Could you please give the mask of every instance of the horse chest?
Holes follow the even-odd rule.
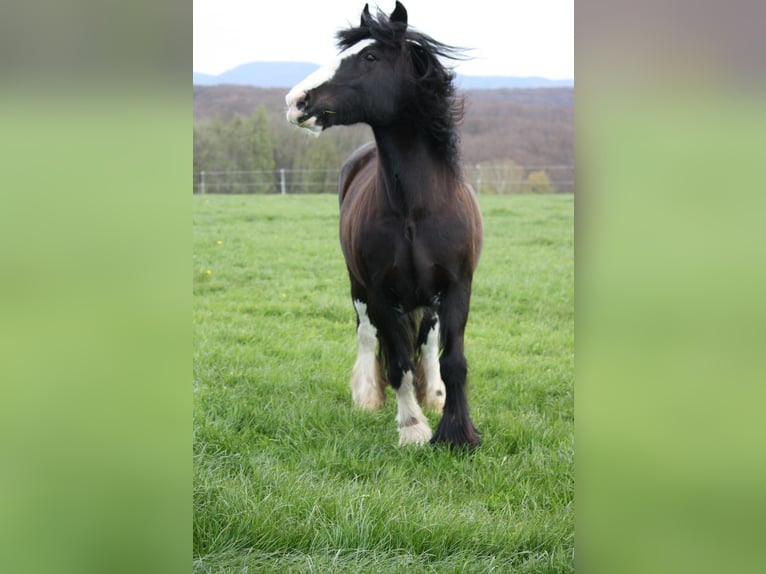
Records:
[[[350,267],[366,285],[382,290],[388,298],[408,309],[429,304],[439,289],[438,273],[441,268],[438,259],[433,257],[434,247],[421,232],[421,226],[411,220],[370,227],[358,238],[357,251],[358,256]]]

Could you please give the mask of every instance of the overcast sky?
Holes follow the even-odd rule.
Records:
[[[411,26],[447,44],[470,48],[471,61],[458,63],[455,67],[459,73],[473,75],[541,76],[553,79],[574,79],[574,0],[404,0]],[[336,53],[334,34],[339,29],[358,24],[365,0],[194,0],[193,71],[203,73],[218,74],[244,63],[255,61],[298,61],[322,64]],[[395,0],[370,1],[370,8],[374,15],[377,6],[390,15],[395,5]]]

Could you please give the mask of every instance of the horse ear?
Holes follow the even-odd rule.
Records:
[[[368,24],[371,19],[371,16],[369,10],[369,5],[365,4],[364,8],[361,15],[360,26],[361,27],[368,27]]]
[[[400,22],[406,26],[408,17],[406,8],[397,0],[395,8],[390,17],[390,22]]]

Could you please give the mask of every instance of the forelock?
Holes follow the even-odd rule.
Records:
[[[337,45],[340,50],[345,50],[366,39],[372,39],[386,46],[393,47],[402,46],[405,42],[417,45],[426,52],[437,58],[445,58],[451,60],[459,60],[464,59],[463,50],[437,41],[427,35],[414,30],[405,23],[390,20],[386,14],[378,9],[377,18],[370,18],[366,25],[353,27],[338,31],[336,35]]]
[[[338,48],[344,50],[354,45],[358,42],[365,39],[373,39],[386,45],[394,46],[400,43],[406,35],[407,29],[407,24],[400,22],[392,22],[387,15],[379,9],[376,18],[370,17],[365,26],[352,27],[338,32],[336,36]]]

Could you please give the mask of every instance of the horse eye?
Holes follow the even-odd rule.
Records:
[[[365,58],[368,62],[372,62],[378,59],[377,58],[373,53],[367,53],[366,55],[365,53]]]

